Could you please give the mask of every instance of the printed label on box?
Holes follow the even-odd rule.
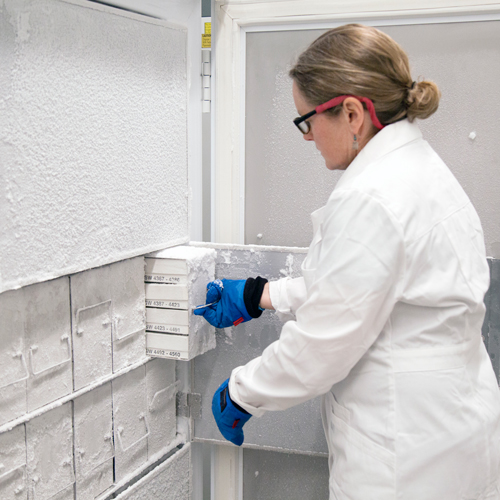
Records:
[[[157,348],[146,348],[146,354],[150,356],[157,357],[172,359],[183,360],[188,360],[188,353],[179,351],[173,351]]]
[[[145,274],[145,282],[158,283],[172,284],[187,285],[187,275],[177,275],[155,274]]]
[[[152,323],[146,323],[146,331],[161,333],[171,333],[179,335],[189,335],[189,329],[187,326],[173,325],[158,324]]]
[[[146,338],[146,354],[157,357],[163,357],[173,359],[189,360],[189,338],[185,336],[153,333],[147,333]]]
[[[155,307],[169,309],[173,309],[188,310],[188,301],[182,301],[162,300],[158,300],[146,299],[145,304],[146,302],[146,307]]]

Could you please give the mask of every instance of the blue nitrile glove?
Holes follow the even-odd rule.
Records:
[[[207,288],[206,305],[195,308],[193,312],[197,315],[201,315],[212,325],[218,328],[223,328],[239,324],[251,320],[249,319],[260,317],[263,311],[259,308],[259,304],[266,281],[268,280],[258,277],[245,280],[227,280],[229,279],[218,280],[208,283]]]
[[[212,402],[212,411],[218,427],[224,438],[240,447],[244,440],[243,425],[253,416],[231,400],[228,387],[229,379],[227,379],[217,390],[214,395]]]

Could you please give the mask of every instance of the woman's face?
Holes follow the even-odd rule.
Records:
[[[345,170],[356,156],[357,151],[352,149],[354,136],[351,130],[348,116],[343,110],[339,115],[333,116],[326,113],[315,114],[308,121],[310,124],[310,131],[302,137],[306,140],[315,142],[316,147],[324,158],[326,166],[329,170]],[[316,107],[307,102],[299,90],[295,82],[293,82],[293,96],[296,108],[300,116],[313,110]]]

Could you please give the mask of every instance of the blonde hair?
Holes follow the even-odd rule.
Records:
[[[296,63],[289,73],[297,85],[304,98],[313,105],[317,106],[335,97],[346,94],[367,97],[373,101],[378,119],[383,124],[390,124],[406,117],[412,122],[415,118],[424,119],[432,115],[439,106],[440,92],[436,84],[430,81],[414,82],[411,76],[407,54],[392,38],[375,28],[357,24],[348,24],[328,31],[315,40],[299,57]],[[332,109],[333,113],[338,112],[340,107]]]

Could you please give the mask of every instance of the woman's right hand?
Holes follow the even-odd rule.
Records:
[[[267,280],[258,277],[245,280],[216,280],[208,283],[207,288],[206,304],[198,307],[193,310],[194,314],[203,316],[210,324],[218,328],[223,328],[231,326],[236,326],[253,318],[261,317],[262,311],[259,305]]]
[[[206,304],[198,307],[193,310],[194,314],[203,316],[210,324],[218,328],[223,328],[239,324],[252,319],[245,306],[243,297],[246,280],[217,280],[208,283],[207,288]]]

